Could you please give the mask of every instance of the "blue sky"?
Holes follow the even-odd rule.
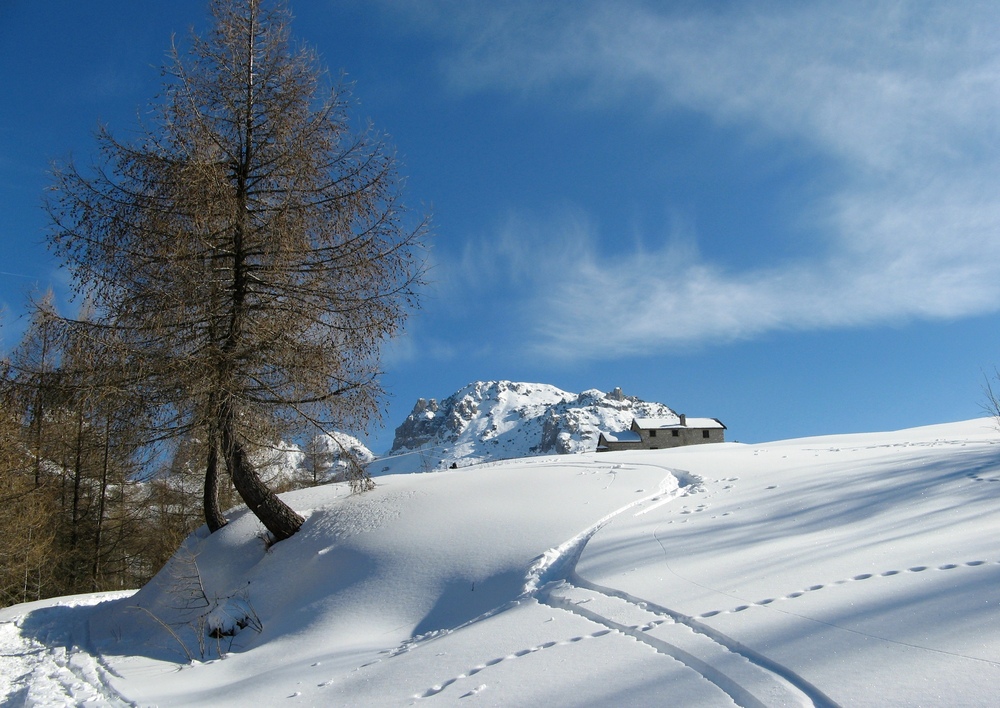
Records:
[[[386,427],[366,437],[381,452],[418,397],[443,398],[474,379],[537,380],[571,391],[613,388],[728,424],[729,438],[750,442],[806,435],[899,428],[980,416],[983,378],[1000,359],[1000,19],[991,3],[735,3],[731,2],[370,0],[293,1],[294,35],[316,47],[334,76],[342,70],[355,84],[356,114],[390,135],[404,166],[410,204],[434,214],[431,285],[405,336],[385,351]],[[203,1],[78,3],[74,0],[0,0],[0,301],[4,305],[3,347],[12,348],[21,336],[25,294],[51,286],[66,300],[66,280],[43,246],[46,218],[40,206],[50,161],[69,156],[84,164],[94,153],[93,130],[100,120],[125,138],[160,88],[159,68],[171,38],[205,22]]]

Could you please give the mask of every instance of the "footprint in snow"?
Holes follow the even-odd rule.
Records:
[[[972,473],[966,474],[967,478],[971,479],[978,482],[986,482],[993,483],[1000,482],[1000,478],[994,477],[987,477],[974,472],[970,472]]]
[[[818,591],[830,586],[842,586],[850,583],[868,580],[874,578],[886,578],[901,575],[905,573],[920,573],[930,570],[930,566],[919,565],[910,567],[905,570],[888,570],[878,574],[870,573],[864,573],[853,576],[847,579],[838,580],[827,585],[817,584],[781,597],[770,598],[724,610],[712,610],[696,616],[702,620],[720,615],[742,612],[754,606],[765,607],[777,601],[791,600],[799,598],[809,593]],[[979,567],[990,563],[985,560],[975,560],[962,563],[946,563],[933,568],[939,571],[953,570],[963,566],[970,568]],[[995,562],[1000,565],[1000,560]]]
[[[471,697],[478,694],[483,691],[487,688],[487,684],[483,684],[475,688],[460,696],[460,698],[466,698]]]
[[[498,657],[478,665],[466,672],[435,685],[427,689],[422,693],[414,695],[413,698],[418,699],[429,698],[438,694],[457,682],[475,675],[491,667],[506,661],[515,660],[533,653],[559,646],[565,646],[588,640],[599,638],[609,634],[613,631],[609,629],[602,629],[587,635],[578,635],[559,641],[551,641],[512,653],[502,657]],[[482,684],[459,697],[461,698],[472,697],[486,688],[488,684]]]

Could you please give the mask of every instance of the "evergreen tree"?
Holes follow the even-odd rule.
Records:
[[[21,400],[8,367],[4,362],[0,376],[0,503],[4,509],[0,516],[0,582],[0,607],[49,597],[50,571],[55,555],[53,522],[57,511],[48,487],[42,484],[41,465],[35,465],[36,459],[21,419],[15,414],[21,407]]]
[[[286,7],[264,7],[260,0],[215,0],[210,4],[215,26],[205,38],[193,36],[188,53],[173,49],[156,121],[133,143],[122,143],[103,127],[98,136],[101,157],[96,169],[86,174],[70,163],[57,170],[48,206],[53,226],[49,241],[100,314],[92,329],[96,340],[112,334],[127,363],[115,385],[139,391],[163,431],[200,434],[205,441],[205,516],[213,530],[225,522],[218,508],[217,487],[220,454],[239,494],[278,541],[296,532],[303,520],[262,483],[252,453],[274,437],[273,429],[362,427],[377,414],[382,393],[377,376],[380,344],[398,332],[415,300],[425,222],[413,219],[400,200],[400,182],[393,153],[372,129],[353,130],[348,114],[348,93],[342,85],[329,88],[312,52],[290,42]]]

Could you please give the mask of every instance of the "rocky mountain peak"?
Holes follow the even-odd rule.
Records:
[[[411,413],[396,430],[393,446],[387,455],[373,465],[372,472],[379,473],[426,470],[465,465],[504,458],[594,451],[601,430],[627,430],[634,417],[668,417],[676,415],[668,406],[625,395],[619,387],[610,392],[590,389],[576,395],[547,384],[501,381],[474,381],[440,402],[435,399],[418,399]]]

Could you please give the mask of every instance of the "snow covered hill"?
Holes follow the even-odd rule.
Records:
[[[442,401],[419,399],[407,419],[397,428],[392,449],[370,467],[369,472],[374,475],[443,469],[455,465],[460,467],[492,460],[595,451],[600,432],[628,430],[634,417],[677,418],[676,414],[667,406],[624,395],[619,388],[607,394],[595,389],[578,394],[568,393],[550,385],[504,381],[473,382]]]
[[[994,420],[983,419],[895,432],[836,436],[750,445],[729,443],[660,450],[535,457],[425,474],[381,476],[375,491],[353,497],[342,484],[303,489],[282,496],[308,519],[296,536],[268,548],[253,516],[236,512],[230,525],[216,534],[196,533],[154,581],[133,596],[67,598],[0,610],[0,705],[136,705],[203,706],[604,705],[779,706],[993,705],[1000,690],[1000,441]]]

